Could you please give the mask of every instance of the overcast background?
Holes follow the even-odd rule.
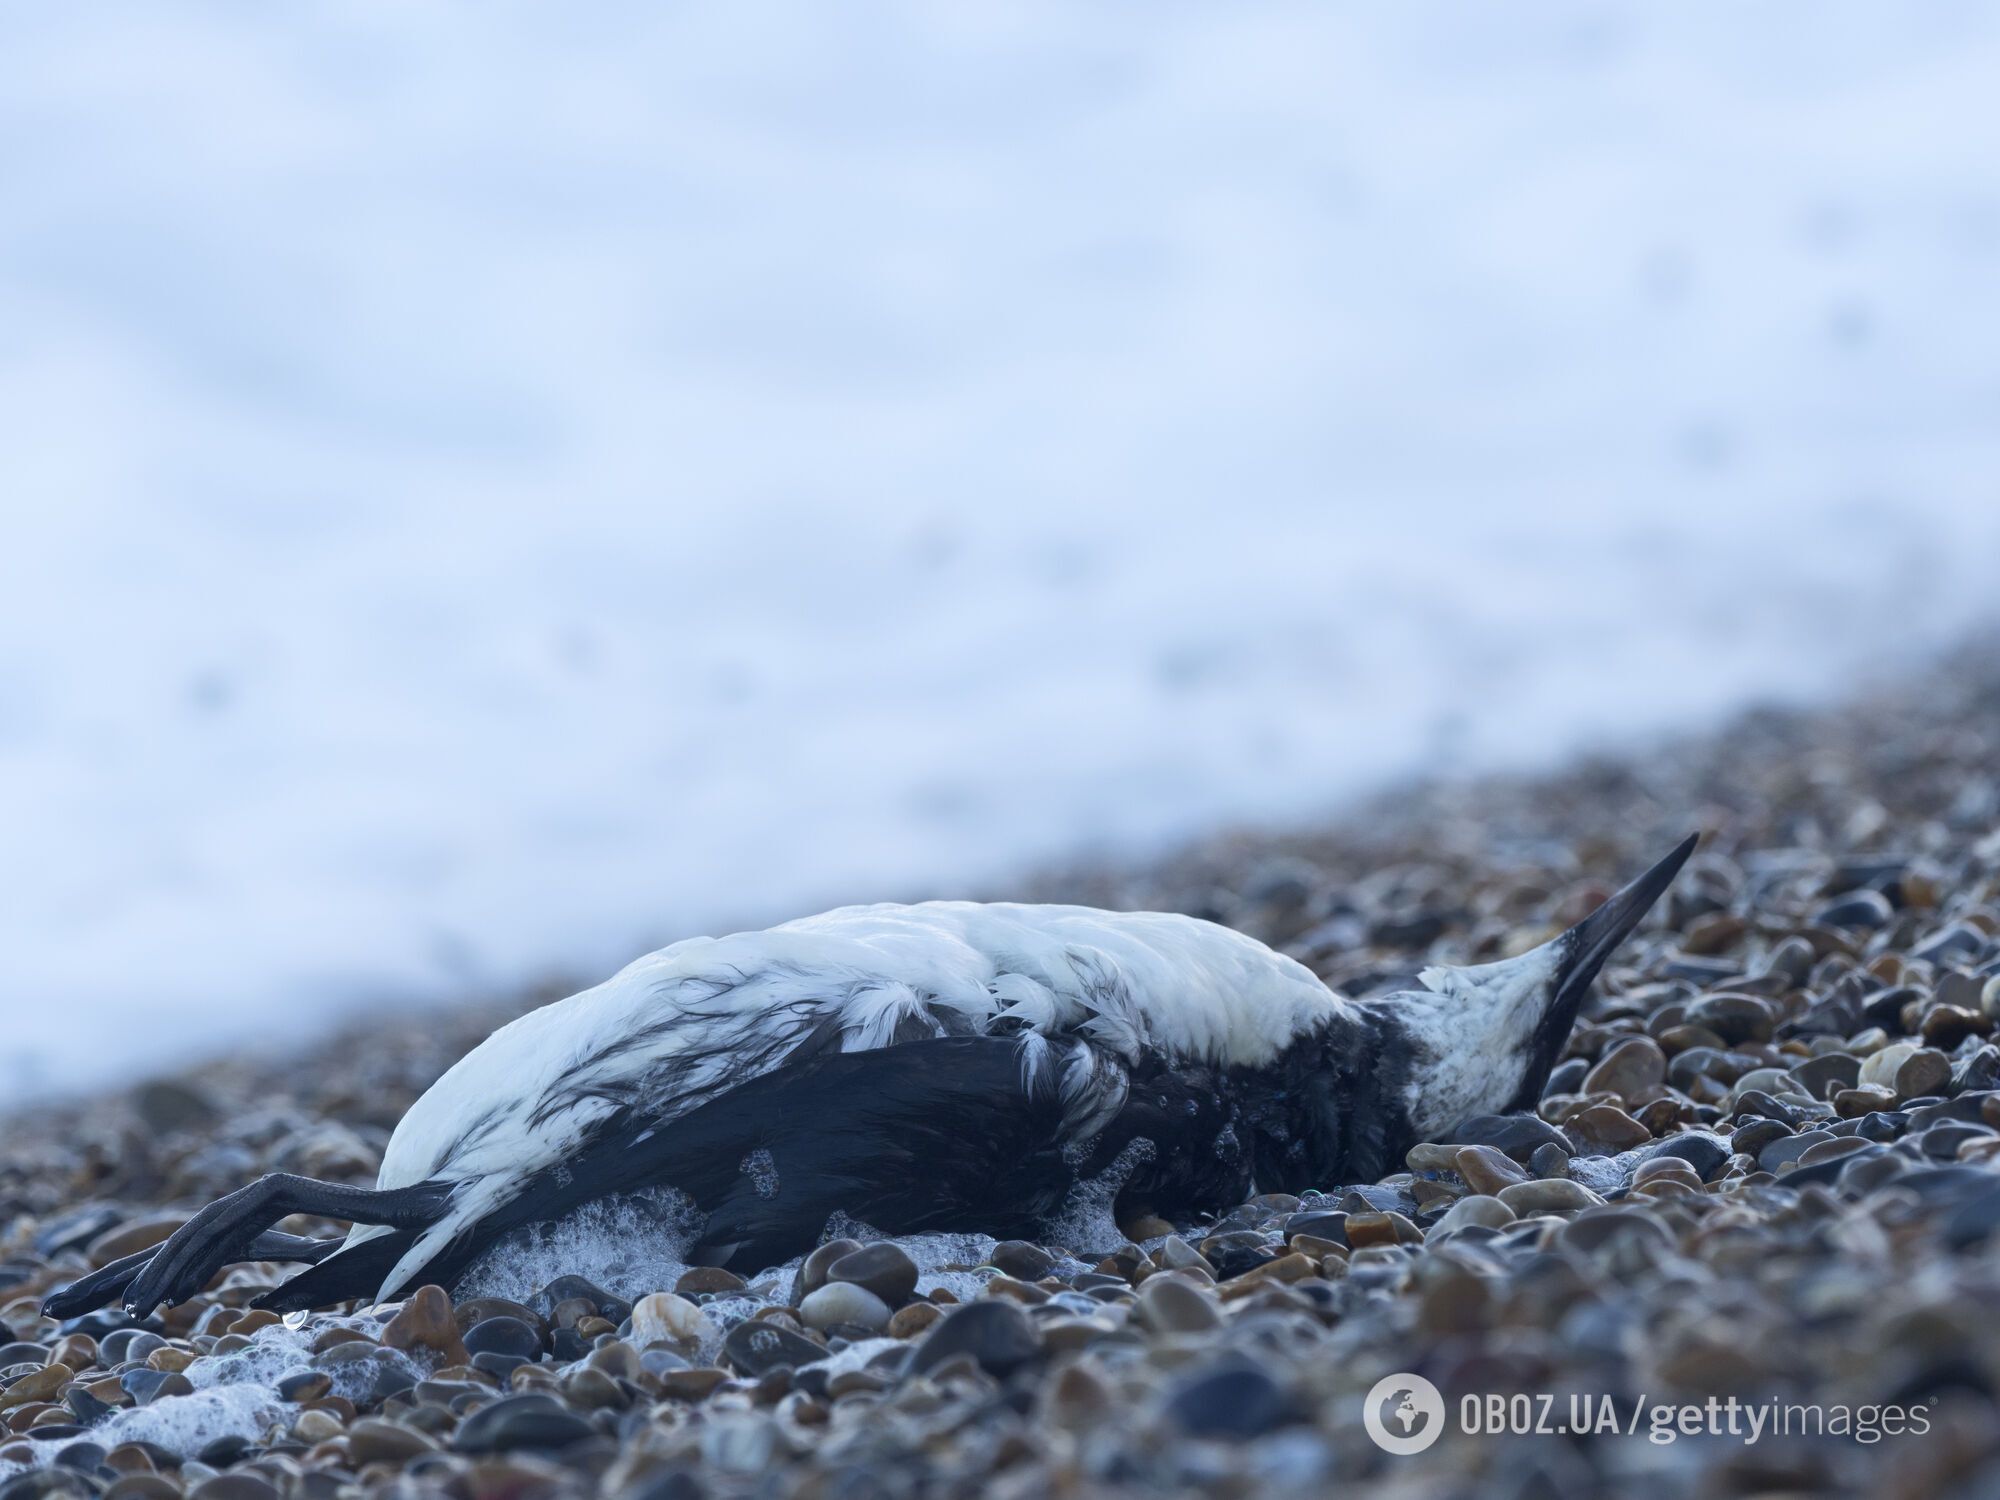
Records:
[[[558,972],[593,978],[666,938],[855,899],[989,892],[1022,867],[1095,849],[1135,855],[1224,822],[1309,816],[1390,775],[1555,757],[1581,743],[1691,724],[1758,695],[1814,696],[1954,635],[1991,605],[2000,550],[2000,197],[1992,93],[2000,36],[1988,7],[1466,5],[706,6],[161,5],[13,7],[0,40],[0,849],[1,1081],[28,1090],[96,1082],[246,1039],[295,1036],[351,1005],[480,993]]]

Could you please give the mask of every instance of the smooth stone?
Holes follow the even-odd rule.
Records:
[[[753,1378],[759,1378],[782,1366],[799,1368],[827,1358],[827,1349],[807,1338],[766,1319],[751,1319],[731,1329],[723,1341],[722,1354],[735,1369]]]
[[[1768,1002],[1747,994],[1726,992],[1705,995],[1689,1006],[1685,1017],[1688,1024],[1704,1027],[1720,1036],[1731,1045],[1745,1042],[1770,1040],[1775,1026],[1776,1010]]]
[[[1530,1179],[1526,1170],[1498,1148],[1484,1145],[1472,1145],[1459,1147],[1454,1156],[1454,1169],[1475,1194],[1490,1195],[1498,1193],[1500,1189]]]
[[[1240,1441],[1261,1437],[1293,1419],[1293,1407],[1280,1386],[1263,1367],[1239,1356],[1212,1363],[1182,1376],[1170,1386],[1162,1407],[1170,1423],[1192,1437]]]
[[[988,1262],[1004,1273],[1019,1280],[1032,1282],[1048,1275],[1056,1264],[1055,1257],[1040,1245],[1020,1240],[1009,1240],[997,1243],[988,1256]]]
[[[1836,1090],[1854,1087],[1859,1078],[1861,1059],[1843,1050],[1821,1054],[1792,1065],[1791,1072],[1794,1078],[1805,1091],[1816,1099],[1831,1099]]]
[[[863,1248],[859,1241],[849,1238],[837,1238],[818,1247],[806,1257],[795,1277],[788,1303],[795,1307],[809,1294],[825,1284],[831,1266],[846,1255]]]
[[[632,1307],[630,1342],[639,1349],[662,1343],[682,1349],[695,1347],[716,1335],[716,1326],[701,1308],[674,1293],[656,1292],[640,1298]]]
[[[1667,1057],[1657,1042],[1648,1037],[1634,1036],[1620,1042],[1603,1055],[1585,1076],[1579,1091],[1586,1094],[1614,1093],[1629,1100],[1641,1091],[1657,1088],[1666,1082]]]
[[[193,1393],[194,1387],[184,1374],[142,1368],[124,1373],[119,1377],[120,1383],[138,1406],[146,1406],[163,1396],[185,1395]]]
[[[86,1253],[93,1266],[101,1267],[114,1261],[161,1244],[186,1222],[186,1215],[169,1215],[149,1216],[123,1223],[92,1239]]]
[[[464,1348],[473,1355],[493,1354],[534,1362],[542,1352],[542,1339],[537,1329],[512,1316],[497,1316],[485,1319],[473,1325],[462,1334]]]
[[[1773,1141],[1757,1154],[1757,1163],[1762,1170],[1775,1172],[1794,1163],[1806,1152],[1823,1141],[1835,1139],[1830,1132],[1823,1130],[1811,1130]]]
[[[900,1339],[909,1339],[932,1326],[943,1316],[943,1310],[933,1303],[918,1301],[897,1310],[890,1319],[886,1329],[888,1336]]]
[[[1531,1177],[1541,1179],[1560,1179],[1568,1176],[1570,1171],[1569,1164],[1574,1148],[1547,1143],[1535,1148],[1529,1159],[1528,1167]]]
[[[1517,1214],[1497,1197],[1483,1194],[1476,1194],[1458,1200],[1430,1226],[1427,1238],[1443,1238],[1473,1227],[1498,1229],[1515,1222]]]
[[[673,1399],[695,1402],[703,1401],[719,1386],[729,1379],[723,1370],[710,1367],[696,1367],[665,1372],[658,1377],[663,1395]]]
[[[0,1393],[0,1411],[38,1401],[55,1400],[64,1385],[73,1379],[75,1373],[67,1365],[49,1364],[31,1370]]]
[[[1566,1138],[1558,1128],[1532,1114],[1473,1116],[1449,1132],[1451,1144],[1465,1146],[1489,1146],[1518,1162],[1525,1162],[1540,1145],[1551,1144],[1569,1154],[1573,1149]]]
[[[1222,1326],[1221,1308],[1213,1297],[1201,1291],[1180,1276],[1160,1275],[1149,1278],[1139,1288],[1137,1314],[1146,1326],[1158,1332],[1200,1333]]]
[[[406,1351],[420,1348],[436,1353],[444,1366],[469,1364],[470,1354],[459,1333],[452,1304],[442,1287],[427,1285],[416,1289],[382,1329],[381,1342],[384,1346]]]
[[[571,1412],[550,1397],[538,1393],[504,1397],[468,1415],[452,1436],[451,1447],[459,1452],[481,1454],[510,1452],[522,1449],[560,1449],[592,1436],[595,1430],[587,1420]]]
[[[507,1299],[492,1297],[475,1297],[458,1303],[454,1310],[455,1321],[461,1333],[478,1323],[493,1317],[513,1317],[535,1329],[537,1333],[545,1337],[547,1332],[547,1323],[540,1315],[524,1304]]]
[[[1612,1152],[1631,1149],[1652,1140],[1652,1132],[1622,1109],[1606,1104],[1589,1106],[1568,1121],[1571,1131],[1584,1140]]]
[[[1731,1142],[1711,1131],[1702,1129],[1690,1129],[1668,1136],[1646,1152],[1646,1160],[1677,1158],[1688,1163],[1699,1178],[1707,1181],[1731,1156]]]
[[[566,1275],[557,1278],[535,1293],[531,1300],[531,1309],[546,1322],[554,1323],[553,1311],[558,1303],[578,1298],[588,1301],[599,1316],[616,1325],[631,1315],[632,1304],[581,1276]]]
[[[854,1325],[878,1333],[887,1327],[892,1315],[891,1308],[883,1299],[861,1284],[832,1280],[809,1295],[799,1304],[799,1318],[808,1328],[823,1331],[835,1325]]]
[[[1605,1199],[1580,1183],[1567,1179],[1539,1179],[1531,1182],[1514,1184],[1501,1190],[1497,1195],[1500,1201],[1518,1216],[1545,1212],[1583,1209],[1602,1205]]]
[[[437,1444],[417,1430],[378,1418],[361,1418],[348,1427],[350,1456],[355,1465],[373,1462],[389,1462],[399,1464],[425,1453],[437,1451]]]
[[[1178,1235],[1166,1237],[1155,1254],[1156,1261],[1165,1269],[1198,1269],[1212,1275],[1214,1270],[1202,1254]],[[1286,1230],[1288,1239],[1302,1232],[1293,1226],[1301,1216],[1294,1215]]]
[[[1868,1056],[1862,1063],[1857,1080],[1858,1085],[1880,1087],[1895,1090],[1897,1074],[1902,1064],[1920,1050],[1920,1044],[1913,1041],[1903,1041],[1886,1046]]]
[[[1755,1157],[1766,1147],[1793,1134],[1793,1128],[1785,1122],[1763,1117],[1753,1117],[1740,1124],[1728,1138],[1731,1151]]]
[[[742,1291],[748,1286],[743,1278],[725,1269],[717,1267],[694,1267],[685,1272],[678,1280],[673,1290],[675,1294],[689,1298],[703,1294],[724,1294]]]
[[[917,1350],[910,1367],[912,1374],[921,1374],[957,1355],[965,1354],[990,1374],[1003,1377],[1040,1355],[1042,1341],[1038,1330],[1020,1306],[1006,1299],[990,1298],[966,1304],[951,1311],[930,1330]]]
[[[867,1245],[836,1260],[827,1269],[828,1283],[849,1283],[865,1289],[890,1308],[901,1306],[914,1295],[920,1269],[901,1247],[890,1241],[881,1241]]]
[[[1830,1097],[1837,1114],[1844,1119],[1855,1119],[1892,1108],[1897,1100],[1894,1088],[1871,1084],[1858,1085],[1839,1089]]]

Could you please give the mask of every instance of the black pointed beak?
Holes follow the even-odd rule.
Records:
[[[1562,937],[1563,951],[1555,981],[1552,1014],[1573,1018],[1583,996],[1610,955],[1631,933],[1671,883],[1698,844],[1699,834],[1690,836],[1647,871],[1611,897]]]

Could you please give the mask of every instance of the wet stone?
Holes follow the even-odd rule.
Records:
[[[1657,1042],[1647,1037],[1631,1037],[1620,1042],[1603,1055],[1582,1081],[1579,1092],[1586,1094],[1614,1093],[1628,1100],[1634,1099],[1647,1090],[1657,1088],[1665,1082],[1667,1062],[1665,1054]]]
[[[781,1367],[799,1367],[826,1358],[828,1350],[800,1334],[792,1332],[766,1320],[754,1319],[740,1324],[730,1330],[723,1343],[722,1354],[733,1368],[755,1379]]]
[[[1475,1193],[1492,1194],[1514,1183],[1529,1180],[1529,1173],[1497,1148],[1490,1146],[1466,1146],[1458,1149],[1454,1157],[1455,1168],[1461,1178]]]
[[[488,1353],[530,1361],[537,1359],[543,1350],[541,1336],[535,1328],[517,1318],[509,1316],[497,1316],[484,1319],[465,1330],[462,1336],[464,1348],[475,1356]]]
[[[837,1238],[819,1246],[805,1258],[795,1276],[789,1300],[795,1307],[804,1297],[824,1284],[831,1266],[846,1255],[863,1248],[859,1241],[849,1238]]]
[[[453,1435],[451,1446],[459,1452],[478,1454],[511,1452],[523,1449],[561,1449],[593,1435],[591,1424],[546,1395],[530,1394],[503,1398],[467,1416]]]
[[[1565,1179],[1543,1179],[1508,1186],[1498,1193],[1499,1201],[1518,1215],[1576,1210],[1603,1205],[1604,1199],[1592,1190],[1579,1183]]]
[[[696,1267],[690,1269],[679,1278],[672,1290],[678,1295],[688,1298],[705,1294],[723,1294],[741,1292],[747,1285],[743,1278],[725,1269],[714,1267]],[[573,1303],[587,1299],[571,1299]],[[561,1322],[559,1317],[551,1320]]]
[[[1173,1384],[1164,1401],[1164,1415],[1175,1427],[1194,1437],[1238,1441],[1260,1438],[1292,1419],[1293,1409],[1282,1388],[1262,1366],[1245,1359],[1229,1359],[1191,1371]]]
[[[1533,1114],[1475,1116],[1463,1122],[1450,1132],[1451,1144],[1488,1146],[1519,1162],[1526,1162],[1537,1148],[1545,1144],[1554,1146],[1568,1154],[1572,1148],[1559,1129]]]
[[[888,1326],[892,1310],[884,1300],[862,1285],[838,1281],[830,1281],[801,1301],[798,1311],[801,1321],[809,1328],[822,1331],[841,1326],[853,1326],[872,1332],[879,1332]]]
[[[1204,1293],[1179,1276],[1155,1276],[1140,1287],[1138,1298],[1138,1315],[1148,1327],[1161,1332],[1197,1333],[1219,1327],[1222,1321],[1221,1309],[1213,1297]]]
[[[1004,1273],[1024,1281],[1036,1281],[1049,1274],[1056,1263],[1054,1256],[1041,1246],[1023,1240],[1008,1240],[997,1243],[988,1257],[989,1262]]]
[[[1015,1303],[1002,1299],[986,1299],[952,1310],[925,1335],[910,1369],[919,1374],[963,1353],[991,1375],[1003,1376],[1040,1356],[1042,1338],[1031,1320]]]
[[[703,1310],[685,1298],[671,1293],[653,1293],[639,1299],[634,1305],[630,1317],[630,1338],[634,1346],[643,1349],[656,1343],[684,1350],[694,1347],[713,1335],[716,1327]]]
[[[531,1301],[532,1310],[546,1322],[554,1322],[553,1313],[557,1304],[573,1299],[581,1299],[589,1304],[597,1315],[615,1324],[621,1323],[632,1314],[632,1304],[581,1276],[567,1275],[557,1278],[535,1293]]]
[[[469,1363],[469,1352],[461,1338],[449,1298],[441,1287],[428,1285],[416,1290],[383,1328],[380,1342],[387,1347],[402,1350],[423,1349],[435,1354],[445,1366]]]
[[[918,1267],[901,1247],[889,1241],[880,1241],[849,1253],[835,1261],[826,1269],[829,1282],[849,1283],[865,1289],[891,1309],[900,1306],[914,1295],[919,1275]]]

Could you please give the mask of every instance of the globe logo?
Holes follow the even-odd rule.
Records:
[[[1445,1406],[1441,1394],[1427,1378],[1411,1373],[1395,1373],[1378,1380],[1366,1396],[1363,1418],[1368,1435],[1383,1451],[1406,1456],[1424,1451],[1436,1441],[1444,1427]]]

